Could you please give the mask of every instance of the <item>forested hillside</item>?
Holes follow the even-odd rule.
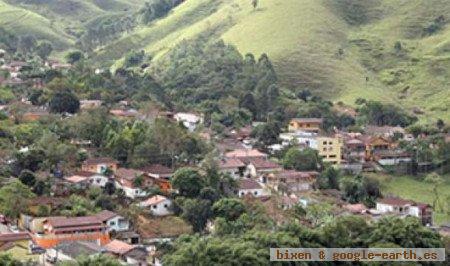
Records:
[[[450,76],[450,29],[448,25],[450,10],[450,2],[443,0],[373,0],[362,1],[342,0],[187,0],[132,0],[91,0],[87,1],[65,0],[1,0],[0,5],[0,27],[17,34],[29,33],[52,42],[56,48],[54,54],[61,57],[69,49],[84,50],[95,65],[119,67],[123,65],[125,55],[132,50],[137,51],[144,50],[156,67],[167,53],[185,39],[194,39],[201,35],[211,40],[223,39],[227,43],[235,45],[241,54],[252,53],[256,56],[266,53],[273,63],[281,84],[288,89],[298,91],[308,88],[331,100],[353,104],[357,98],[374,99],[399,104],[405,111],[417,114],[423,122],[433,122],[437,117],[449,121],[450,91],[448,80]]]

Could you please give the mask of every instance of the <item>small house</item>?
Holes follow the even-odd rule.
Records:
[[[313,132],[318,133],[321,129],[323,121],[323,119],[319,118],[293,118],[289,123],[288,130],[291,132],[296,131],[300,131]]]
[[[238,181],[238,189],[236,194],[240,197],[243,197],[247,195],[250,195],[254,197],[261,197],[271,195],[264,191],[264,189],[260,183],[259,183],[255,180],[248,178],[243,178]]]
[[[195,130],[199,125],[203,123],[203,118],[202,116],[191,113],[185,113],[179,112],[181,113],[176,113],[174,116],[174,118],[177,122],[182,123],[184,127],[185,127],[191,132]]]
[[[118,161],[115,160],[111,158],[105,157],[100,157],[98,158],[90,158],[84,161],[82,165],[82,171],[98,173],[99,174],[104,174],[107,169],[114,171],[112,172],[116,172],[118,167]]]
[[[228,174],[235,179],[237,179],[243,176],[246,165],[240,160],[236,158],[224,158],[220,160],[219,165],[219,171],[224,174]]]
[[[413,201],[394,197],[388,197],[380,199],[376,202],[376,210],[382,214],[391,214],[403,216],[412,216],[416,217],[420,219],[423,225],[432,225],[432,216],[433,212],[431,206],[427,204],[423,203],[417,203]]]
[[[126,196],[133,199],[137,197],[144,197],[148,194],[143,188],[147,186],[146,183],[150,181],[144,177],[144,172],[134,169],[122,168],[118,168],[115,174],[116,181],[116,185],[124,190]],[[140,184],[139,185],[138,178],[141,178]]]
[[[140,205],[138,206],[149,209],[150,213],[155,216],[164,216],[173,214],[173,212],[171,208],[172,204],[171,200],[165,197],[160,195],[156,195],[156,196],[151,197],[144,201],[138,204]]]
[[[114,212],[106,210],[104,210],[94,215],[95,216],[101,221],[108,227],[110,231],[118,232],[127,231],[130,229],[130,224],[128,220],[122,216]]]

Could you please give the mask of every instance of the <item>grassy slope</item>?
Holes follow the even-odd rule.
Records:
[[[39,38],[45,38],[51,40],[55,45],[61,49],[68,48],[73,42],[72,38],[56,25],[52,24],[51,21],[44,17],[35,13],[22,8],[13,6],[8,4],[3,1],[0,1],[0,26],[1,26],[19,35],[28,33],[34,34]]]
[[[260,7],[254,11],[249,2],[236,0],[226,1],[190,0],[178,7],[166,17],[149,26],[140,28],[133,33],[100,50],[98,60],[112,61],[119,58],[129,50],[143,48],[158,58],[174,45],[186,38],[192,38],[205,31],[220,28],[219,35],[228,42],[235,44],[242,53],[252,52],[257,55],[267,53],[274,62],[283,83],[290,88],[313,88],[327,98],[352,104],[356,98],[361,97],[395,103],[409,111],[416,106],[425,111],[421,121],[434,122],[436,117],[441,117],[450,122],[450,113],[446,108],[450,103],[450,92],[447,81],[450,76],[449,70],[450,30],[447,28],[430,37],[421,36],[421,29],[439,15],[450,12],[450,3],[444,0],[421,1],[417,0],[385,0],[367,1],[362,4],[361,11],[367,16],[367,20],[359,24],[348,23],[346,18],[352,15],[353,10],[346,9],[348,0],[270,0],[260,1]],[[396,41],[402,41],[404,54],[398,55],[394,54],[393,47]],[[344,56],[338,56],[339,48],[344,49]],[[394,77],[400,80],[392,83]]]
[[[425,203],[432,204],[433,200],[432,184],[422,181],[417,180],[412,177],[406,176],[397,177],[393,176],[376,176],[381,181],[383,193],[386,195],[391,195],[401,197],[403,198]],[[450,176],[446,175],[445,177],[445,183],[439,186],[439,190],[440,204],[444,205],[446,198],[450,196]],[[436,223],[441,224],[450,222],[450,215],[440,212],[434,212],[434,219]]]
[[[33,4],[29,1],[15,0],[0,0],[0,25],[20,34],[27,33],[35,34],[39,38],[43,38],[48,39],[54,43],[60,52],[72,48],[75,40],[74,33],[83,29],[83,25],[92,19],[98,17],[125,13],[134,11],[141,7],[145,1],[143,0],[88,0],[84,1],[74,0],[49,0],[42,4]]]
[[[138,27],[134,32],[125,35],[108,45],[98,49],[93,61],[103,65],[120,65],[124,55],[132,49],[144,49],[157,59],[183,39],[192,38],[203,32],[214,31],[213,38],[221,38],[236,45],[242,53],[252,52],[257,55],[267,53],[274,63],[284,85],[292,89],[312,88],[323,96],[335,101],[342,100],[350,105],[359,97],[396,103],[409,112],[416,106],[425,112],[421,117],[423,122],[434,123],[437,116],[450,122],[450,90],[448,81],[450,77],[450,27],[446,27],[432,36],[422,36],[422,29],[437,17],[450,13],[450,3],[446,0],[370,0],[365,1],[337,0],[261,0],[258,8],[254,11],[249,1],[235,0],[189,0],[176,8],[167,16],[147,26]],[[49,36],[54,40],[69,45],[74,40],[62,31],[78,31],[84,23],[95,17],[119,13],[125,10],[136,10],[145,0],[89,0],[85,1],[71,0],[50,0],[54,5],[47,6],[17,4],[21,0],[13,1],[17,7],[3,5],[6,0],[0,0],[0,9],[6,15],[0,17],[0,24],[9,25],[21,32],[27,32],[30,28],[39,35]],[[402,42],[402,53],[396,53],[393,48],[396,41]],[[364,17],[358,23],[351,23],[357,13]],[[360,3],[356,13],[348,3]],[[338,55],[339,48],[344,50],[344,55]],[[56,21],[52,24],[57,29],[51,28],[50,20]]]

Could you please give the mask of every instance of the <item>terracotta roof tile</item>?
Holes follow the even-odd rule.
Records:
[[[107,251],[112,253],[115,254],[122,255],[130,251],[135,248],[135,247],[125,242],[118,240],[114,240],[112,241],[104,246],[104,247]]]
[[[239,186],[238,184],[239,189],[243,190],[256,189],[262,189],[262,186],[256,181],[252,179],[246,178],[244,179],[240,179],[239,182]]]

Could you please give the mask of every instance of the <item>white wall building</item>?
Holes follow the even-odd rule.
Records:
[[[171,200],[165,197],[160,195],[156,195],[140,203],[139,204],[140,207],[147,208],[150,212],[152,215],[159,216],[164,216],[173,214],[173,211],[171,210],[172,202]]]
[[[178,122],[180,122],[190,131],[194,131],[199,125],[203,123],[203,117],[192,113],[177,113],[174,115],[174,119]]]

